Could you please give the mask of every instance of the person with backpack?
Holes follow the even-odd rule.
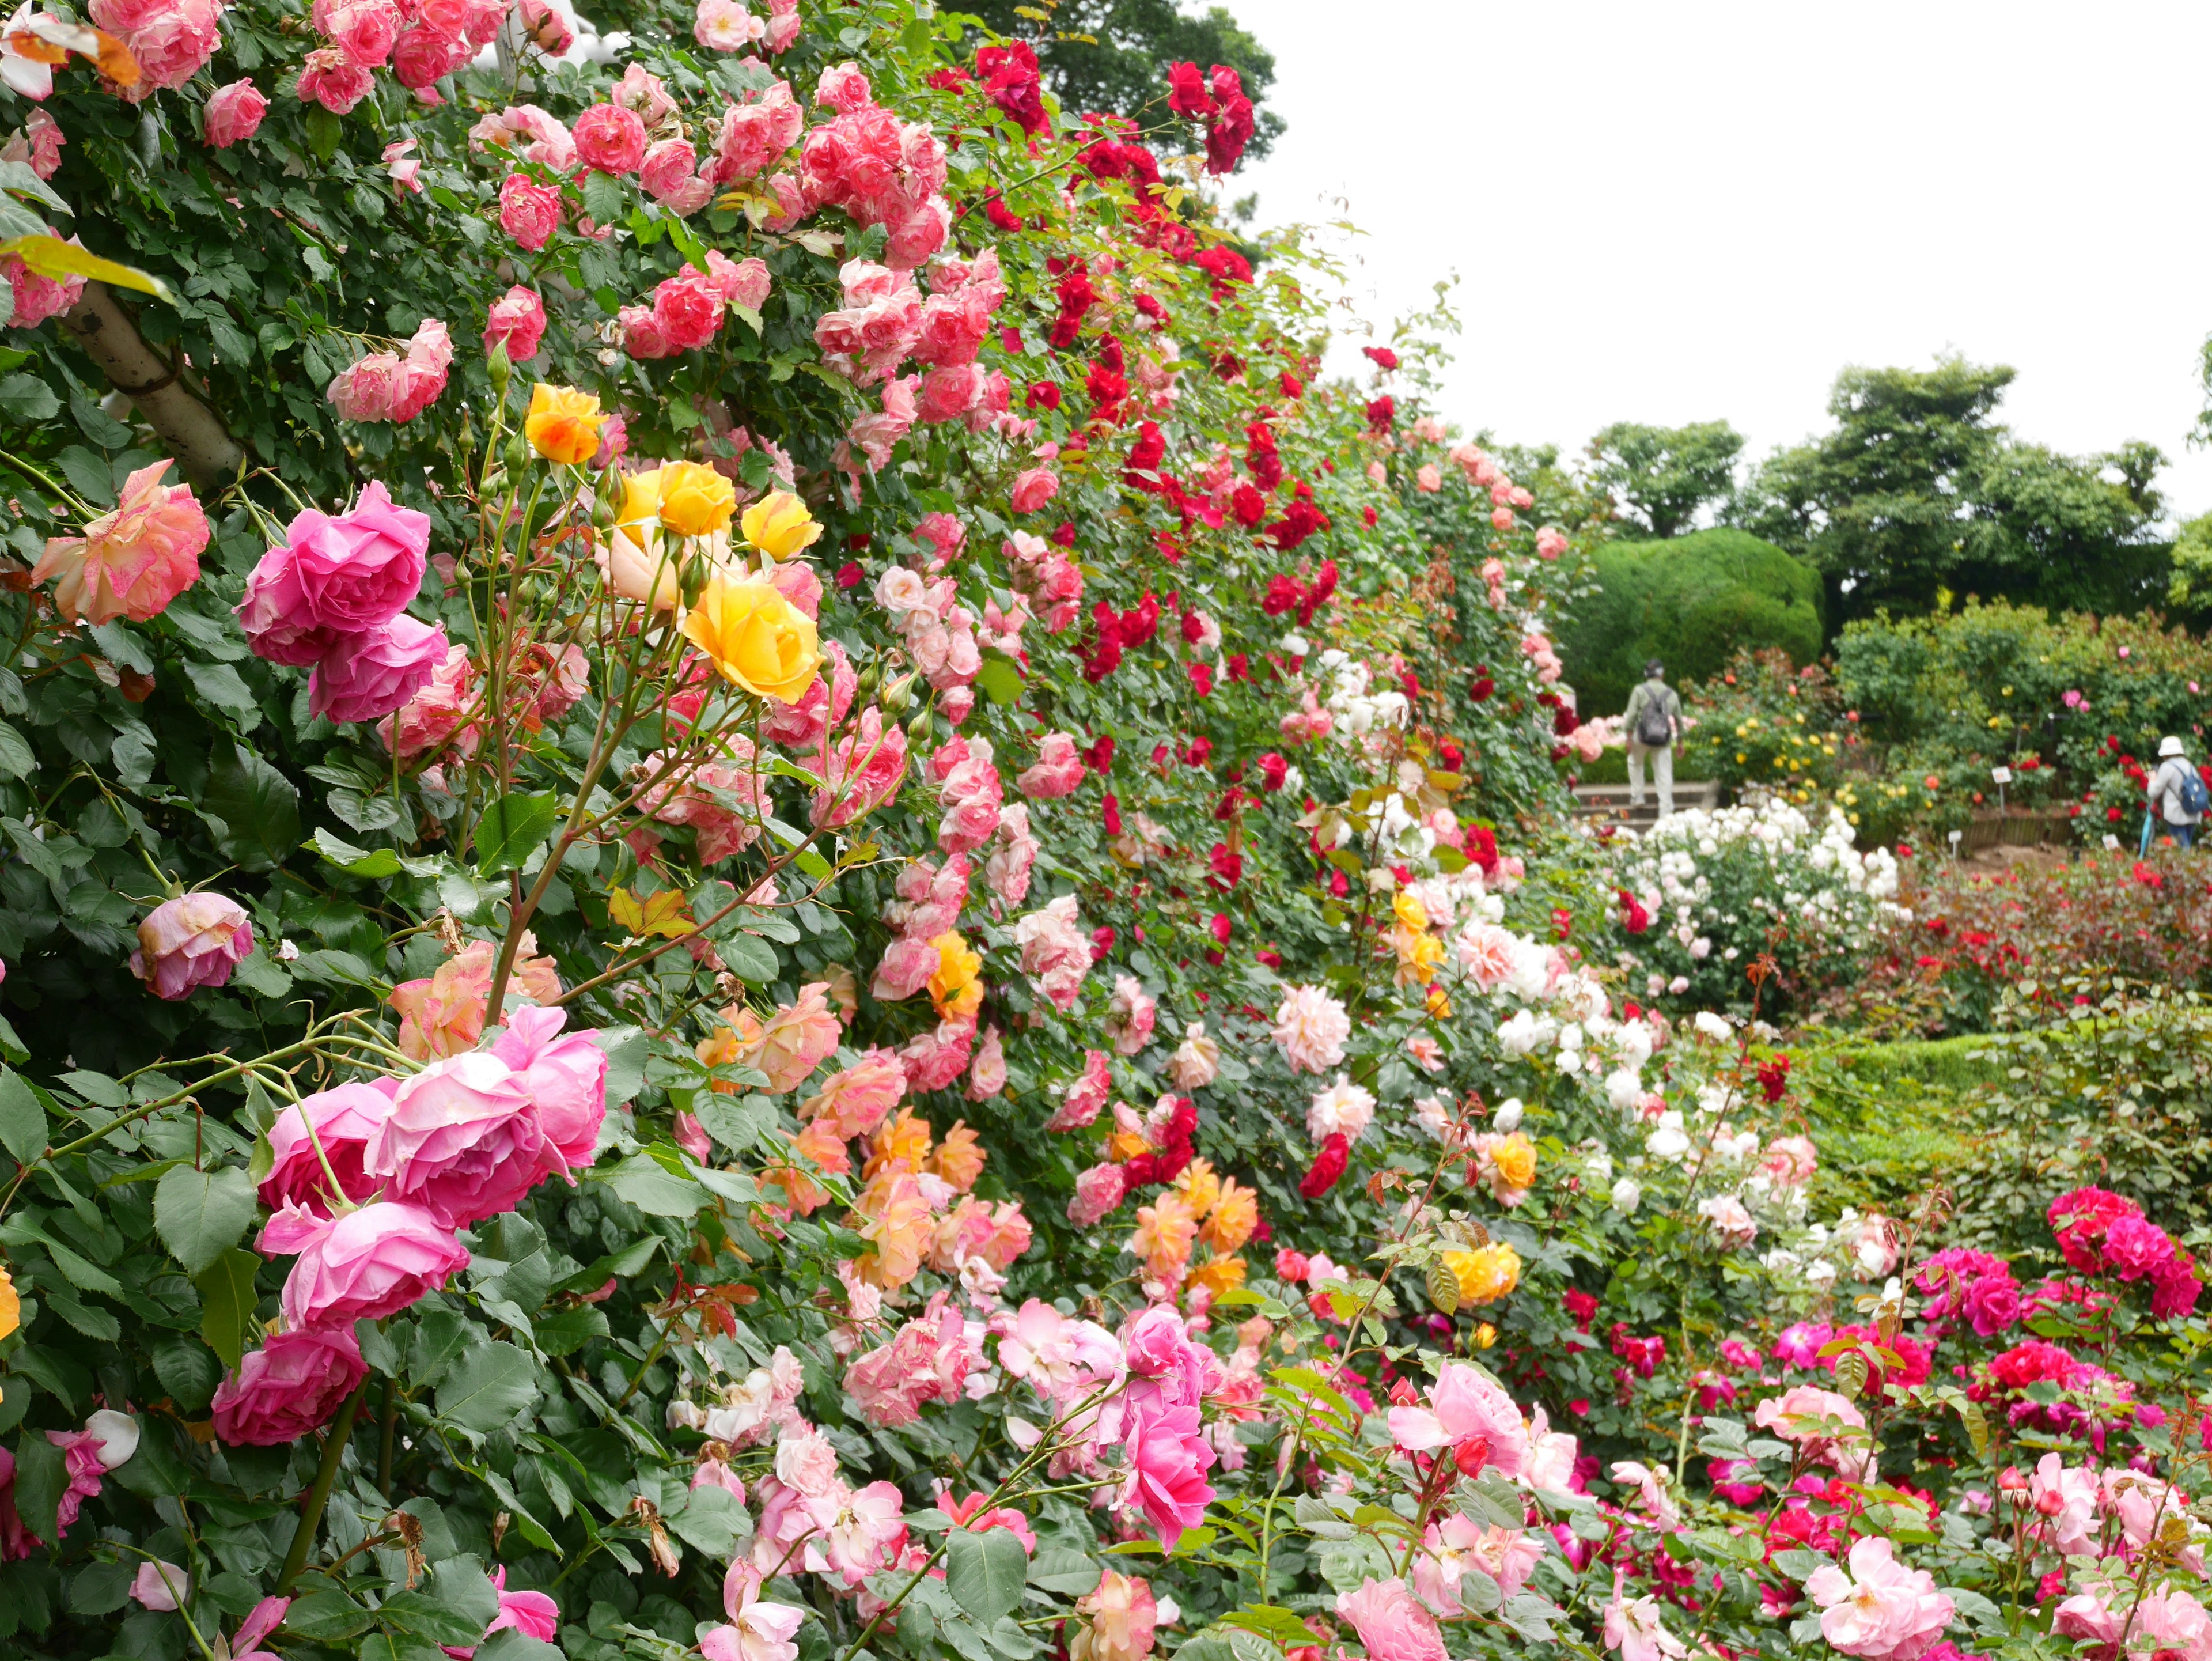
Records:
[[[2212,804],[2212,794],[2197,770],[2186,759],[2183,741],[2177,736],[2165,736],[2159,748],[2160,765],[2148,782],[2146,793],[2147,803],[2180,849],[2192,849],[2200,821]]]
[[[1644,776],[1647,758],[1657,793],[1659,817],[1662,819],[1674,814],[1672,747],[1679,738],[1681,706],[1678,694],[1665,684],[1663,664],[1655,658],[1645,665],[1646,678],[1632,691],[1625,715],[1630,808],[1642,807],[1644,800]]]

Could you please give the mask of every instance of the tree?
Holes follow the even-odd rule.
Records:
[[[1611,491],[1627,511],[1623,516],[1656,538],[1669,538],[1689,529],[1701,508],[1726,499],[1734,492],[1734,466],[1745,441],[1726,421],[1715,421],[1673,429],[1632,423],[1616,423],[1593,436],[1589,447],[1593,481]]]
[[[1255,132],[1243,154],[1249,158],[1264,157],[1284,129],[1283,119],[1263,106],[1276,71],[1274,57],[1221,6],[1194,15],[1182,10],[1177,0],[1042,0],[1035,7],[1019,0],[984,0],[964,9],[1006,38],[1025,40],[1035,48],[1044,76],[1069,118],[1096,112],[1132,119],[1147,137],[1182,132],[1182,124],[1168,111],[1164,88],[1166,67],[1173,62],[1194,62],[1202,71],[1219,64],[1237,71],[1245,94],[1257,108]]]
[[[1901,614],[1933,610],[1942,591],[2109,611],[2134,609],[2155,595],[2164,564],[2148,529],[2163,508],[2151,482],[2165,457],[2141,442],[2096,458],[2071,458],[2016,441],[1992,418],[2016,371],[1951,356],[1928,370],[1849,368],[1838,376],[1828,405],[1838,429],[1804,445],[1778,450],[1758,468],[1729,517],[1732,522],[1812,560],[1824,575],[1830,630],[1885,607]]]

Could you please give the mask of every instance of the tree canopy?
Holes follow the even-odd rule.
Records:
[[[1691,530],[1699,509],[1729,499],[1735,489],[1734,467],[1745,440],[1726,421],[1712,421],[1670,429],[1622,421],[1607,427],[1590,440],[1591,479],[1615,497],[1615,512],[1653,537],[1668,538]]]
[[[1934,609],[1941,590],[2103,611],[2134,610],[2161,593],[2166,554],[2151,530],[2163,507],[2150,482],[2165,459],[2154,447],[2137,442],[2096,457],[2071,457],[2015,440],[1994,417],[2015,370],[1949,356],[1929,369],[1848,368],[1838,376],[1827,406],[1837,429],[1802,445],[1780,449],[1759,466],[1729,517],[1744,528],[1813,561],[1824,576],[1831,629],[1885,607],[1902,614]]]

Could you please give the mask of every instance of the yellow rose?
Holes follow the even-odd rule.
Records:
[[[981,1002],[984,989],[980,979],[981,955],[970,950],[957,932],[947,932],[931,941],[939,954],[939,967],[927,985],[941,1019],[956,1021],[971,1018]]]
[[[1242,1287],[1246,1276],[1247,1264],[1240,1256],[1218,1256],[1190,1272],[1187,1281],[1191,1286],[1202,1287],[1217,1298],[1224,1293]]]
[[[597,397],[571,388],[535,384],[524,428],[526,439],[540,455],[554,462],[578,465],[589,461],[597,452],[603,420]]]
[[[1442,1253],[1442,1260],[1458,1279],[1462,1305],[1492,1302],[1511,1293],[1517,1285],[1522,1265],[1516,1252],[1508,1244],[1495,1243],[1470,1250],[1451,1250]]]
[[[1428,920],[1425,908],[1420,900],[1409,891],[1401,889],[1394,898],[1394,913],[1399,925],[1412,934],[1419,934],[1428,928]]]
[[[710,467],[697,463],[674,462],[659,471],[659,514],[662,526],[681,537],[705,536],[727,528],[736,508],[735,490],[730,481]]]
[[[1533,1184],[1537,1165],[1537,1149],[1525,1134],[1516,1131],[1499,1141],[1491,1148],[1491,1156],[1502,1179],[1511,1188],[1526,1189]]]
[[[714,662],[726,680],[755,695],[796,703],[815,679],[821,660],[816,625],[765,581],[729,581],[717,576],[708,581],[697,603],[684,617],[684,631]]]
[[[790,559],[813,544],[821,534],[822,526],[813,520],[805,504],[793,494],[778,490],[745,509],[740,525],[744,540],[753,547],[779,561]]]
[[[21,1310],[20,1298],[13,1287],[10,1276],[4,1269],[0,1269],[0,1339],[5,1339],[20,1327]]]

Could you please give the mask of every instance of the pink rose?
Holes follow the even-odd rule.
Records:
[[[88,9],[94,24],[122,40],[140,70],[137,83],[121,90],[124,97],[135,105],[156,90],[181,88],[208,62],[220,44],[221,0],[93,0]]]
[[[1370,1661],[1445,1661],[1447,1651],[1434,1616],[1419,1603],[1403,1580],[1367,1579],[1352,1591],[1338,1594],[1336,1612],[1352,1624]]]
[[[674,356],[678,349],[672,344],[651,307],[632,305],[621,307],[616,322],[622,332],[623,350],[632,358],[643,361],[661,359]]]
[[[423,321],[410,341],[393,381],[391,418],[395,423],[405,423],[435,402],[445,388],[453,352],[449,333],[442,321],[432,319]]]
[[[782,1092],[804,1083],[837,1046],[842,1033],[842,1021],[827,1002],[827,983],[811,983],[800,989],[797,1003],[780,1006],[764,1024],[749,1011],[740,1011],[734,1026],[738,1047],[738,1059],[767,1074],[770,1092]]]
[[[298,97],[304,102],[316,102],[333,113],[342,116],[350,113],[374,88],[374,76],[370,70],[357,64],[336,47],[321,47],[309,53],[302,64],[297,83]]]
[[[310,678],[310,710],[342,724],[376,720],[402,709],[429,680],[451,648],[441,625],[424,624],[403,613],[363,633],[342,636],[317,666]]]
[[[392,51],[392,67],[397,79],[425,102],[439,101],[436,94],[427,92],[436,82],[462,68],[479,49],[466,37],[418,22],[402,30]]]
[[[501,226],[521,247],[531,252],[542,250],[562,223],[562,196],[557,188],[540,185],[524,173],[510,173],[500,189]]]
[[[889,1052],[872,1049],[853,1067],[838,1071],[823,1081],[821,1092],[803,1100],[797,1111],[801,1121],[824,1120],[841,1141],[872,1133],[904,1095],[904,1070]]]
[[[254,950],[255,936],[245,910],[235,902],[218,893],[195,892],[167,901],[156,907],[138,926],[139,947],[130,957],[130,970],[164,1001],[180,1001],[199,987],[220,987],[227,983],[234,967]]]
[[[1218,1457],[1201,1427],[1196,1404],[1173,1406],[1148,1401],[1132,1411],[1125,1408],[1123,1438],[1132,1469],[1132,1498],[1158,1533],[1162,1547],[1171,1552],[1184,1530],[1198,1527],[1215,1492],[1204,1476]],[[1401,1583],[1389,1583],[1409,1605],[1413,1601]],[[1432,1661],[1443,1661],[1443,1648],[1438,1639]],[[1370,1647],[1370,1661],[1385,1661],[1382,1653]]]
[[[495,347],[504,344],[510,362],[520,363],[538,355],[548,323],[542,298],[535,291],[517,284],[491,307],[483,339],[488,358]]]
[[[28,330],[70,310],[82,296],[86,278],[75,273],[58,282],[33,272],[19,256],[0,257],[0,274],[5,275],[12,293],[15,310],[9,326]],[[74,235],[67,240],[72,246],[82,246],[80,240]],[[46,227],[46,234],[58,235],[54,227]]]
[[[1013,512],[1024,514],[1037,511],[1055,497],[1059,490],[1059,480],[1048,468],[1036,467],[1017,475],[1012,491],[1011,504]]]
[[[341,1194],[347,1200],[363,1202],[375,1193],[380,1182],[365,1172],[364,1151],[391,1113],[397,1081],[343,1082],[286,1107],[270,1129],[268,1140],[274,1163],[258,1188],[261,1202],[273,1211],[290,1205],[313,1211],[329,1210],[331,1175],[335,1174]]]
[[[573,125],[572,135],[580,162],[585,169],[618,176],[637,171],[647,150],[646,125],[637,113],[617,103],[600,103],[586,109]]]
[[[370,482],[351,510],[332,517],[311,508],[297,514],[287,530],[288,545],[272,551],[256,569],[256,580],[272,559],[290,565],[290,583],[273,575],[261,582],[259,598],[264,607],[282,601],[295,583],[303,614],[287,618],[282,627],[309,627],[345,636],[371,630],[396,618],[421,589],[427,563],[429,519],[421,512],[397,506],[381,481]],[[255,580],[249,579],[248,598],[240,609],[256,605]]]
[[[836,743],[821,773],[826,783],[815,795],[810,813],[812,824],[820,828],[839,829],[894,800],[905,776],[907,754],[904,732],[895,723],[884,723],[878,706],[872,705],[863,710],[854,732]]]
[[[756,256],[733,263],[718,251],[708,251],[708,272],[724,301],[758,312],[770,293],[771,277],[764,260]]]
[[[381,1319],[408,1307],[469,1266],[470,1254],[430,1213],[417,1204],[380,1200],[331,1220],[289,1207],[272,1216],[256,1244],[264,1256],[297,1254],[282,1294],[282,1312],[292,1329],[349,1330],[356,1321]]]
[[[142,623],[157,616],[200,575],[199,557],[211,534],[206,516],[188,487],[160,483],[172,463],[166,459],[134,472],[125,480],[117,508],[87,525],[82,537],[50,538],[31,578],[36,581],[57,576],[54,605],[66,620],[105,623],[123,616]]]
[[[356,361],[335,375],[326,393],[340,418],[361,423],[391,420],[394,389],[402,370],[402,361],[393,353],[374,353]]]
[[[678,103],[667,92],[664,82],[641,64],[632,62],[610,91],[610,99],[616,104],[635,112],[649,129],[678,109]]]
[[[459,1228],[513,1209],[545,1176],[567,1170],[561,1151],[549,1144],[524,1081],[495,1055],[468,1052],[434,1062],[401,1084],[388,1116],[366,1149],[365,1165],[371,1175],[387,1179],[393,1197],[421,1207],[444,1227]]]
[[[1016,776],[1015,786],[1024,795],[1035,800],[1053,800],[1071,794],[1081,785],[1087,769],[1073,736],[1062,731],[1048,733],[1039,743],[1037,761]]]
[[[687,140],[678,137],[656,141],[644,154],[640,167],[640,183],[648,194],[665,203],[671,198],[688,191],[695,178],[697,158],[694,146]]]
[[[219,88],[210,98],[204,111],[204,136],[209,147],[222,149],[255,137],[267,108],[267,100],[259,93],[250,78],[235,81]]]
[[[724,306],[724,297],[710,277],[688,265],[684,271],[660,283],[654,291],[652,316],[656,327],[675,353],[703,346],[716,335]]]
[[[1119,1164],[1102,1163],[1078,1174],[1075,1194],[1067,1208],[1067,1217],[1075,1226],[1086,1228],[1095,1226],[1121,1205],[1126,1191],[1126,1177]]]
[[[386,749],[406,759],[458,740],[463,754],[473,753],[479,733],[468,718],[477,711],[477,671],[465,646],[453,645],[426,684],[396,713],[380,721],[377,733]],[[547,693],[540,696],[540,710],[544,708]]]
[[[694,37],[699,45],[710,50],[726,52],[739,52],[764,35],[765,27],[763,21],[752,15],[738,0],[699,0],[695,15]]]
[[[402,21],[398,7],[391,0],[354,0],[330,10],[324,33],[355,64],[367,70],[382,66],[390,57]]]
[[[589,1033],[561,1034],[566,1017],[564,1010],[526,1006],[514,1009],[506,1031],[491,1049],[491,1054],[511,1068],[532,1105],[544,1135],[569,1170],[589,1167],[596,1159],[599,1135],[606,1113],[605,1088],[608,1068],[607,1056]]]
[[[268,1335],[262,1347],[244,1355],[235,1372],[227,1376],[213,1397],[212,1414],[216,1437],[227,1445],[281,1446],[301,1440],[329,1422],[367,1373],[350,1325],[323,1329],[285,1329]]]

